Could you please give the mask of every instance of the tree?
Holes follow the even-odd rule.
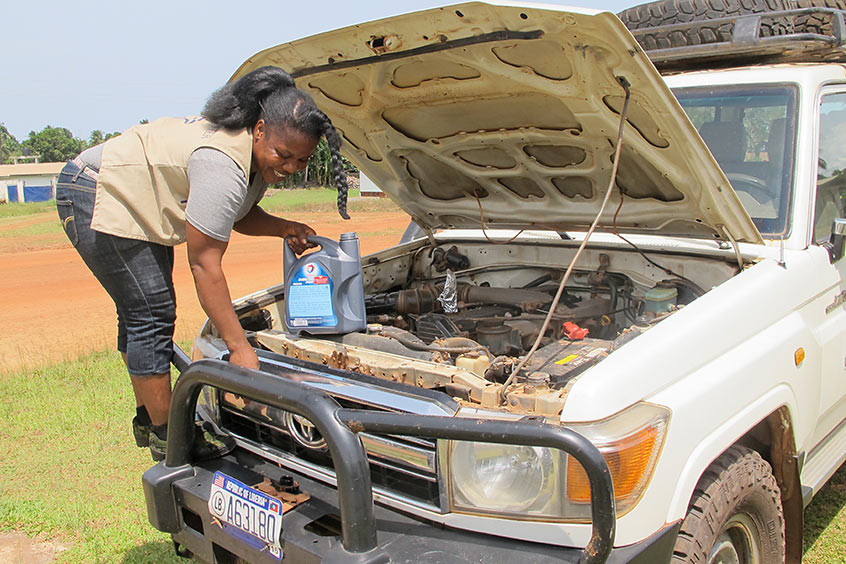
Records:
[[[27,140],[23,141],[22,146],[28,148],[35,154],[40,155],[42,162],[57,162],[66,161],[75,157],[87,146],[85,141],[74,137],[71,131],[65,128],[55,128],[49,125],[38,133],[31,131]]]
[[[13,157],[21,154],[21,148],[20,144],[14,136],[7,129],[3,123],[0,123],[0,164],[10,163]]]
[[[93,130],[90,135],[88,141],[87,146],[90,147],[97,145],[113,137],[120,135],[120,132],[114,132],[105,134],[100,130]]]
[[[334,188],[334,170],[332,166],[331,155],[328,145],[325,139],[321,138],[317,145],[308,162],[306,169],[285,178],[278,186],[285,188],[291,188],[314,185]],[[352,172],[358,171],[354,165],[344,157],[342,156],[342,163],[345,171]]]

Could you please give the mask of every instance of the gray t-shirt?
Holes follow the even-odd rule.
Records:
[[[186,218],[191,225],[206,235],[220,241],[228,241],[234,223],[242,219],[263,196],[267,186],[260,174],[256,174],[251,184],[247,187],[247,180],[244,174],[232,159],[220,151],[210,148],[198,148],[189,158],[187,171],[190,189],[186,209]],[[90,168],[97,170],[101,167],[103,144],[85,150],[80,155],[80,159]]]

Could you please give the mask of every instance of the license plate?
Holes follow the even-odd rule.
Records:
[[[283,555],[280,540],[283,509],[281,501],[268,495],[218,471],[214,474],[208,506],[210,513],[218,522],[222,529],[257,549],[264,551],[281,560]]]

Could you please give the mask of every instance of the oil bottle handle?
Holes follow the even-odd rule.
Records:
[[[329,238],[315,235],[310,235],[306,238],[309,242],[314,243],[320,246],[320,250],[338,256],[339,254],[339,246],[337,242]]]
[[[307,240],[320,246],[320,250],[330,255],[340,256],[340,249],[337,242],[328,238],[315,235],[308,235]],[[289,271],[297,259],[297,257],[288,244],[288,238],[286,237],[283,243],[283,261],[285,272]]]

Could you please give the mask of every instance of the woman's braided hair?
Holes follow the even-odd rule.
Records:
[[[317,106],[308,94],[296,88],[293,78],[279,67],[265,66],[248,73],[233,83],[227,84],[211,95],[201,115],[217,126],[229,129],[254,128],[259,119],[263,119],[267,127],[278,131],[285,128],[292,128],[316,139],[325,136],[329,148],[337,193],[337,205],[339,213],[344,219],[350,219],[347,210],[347,180],[340,152],[341,138],[328,117]]]

